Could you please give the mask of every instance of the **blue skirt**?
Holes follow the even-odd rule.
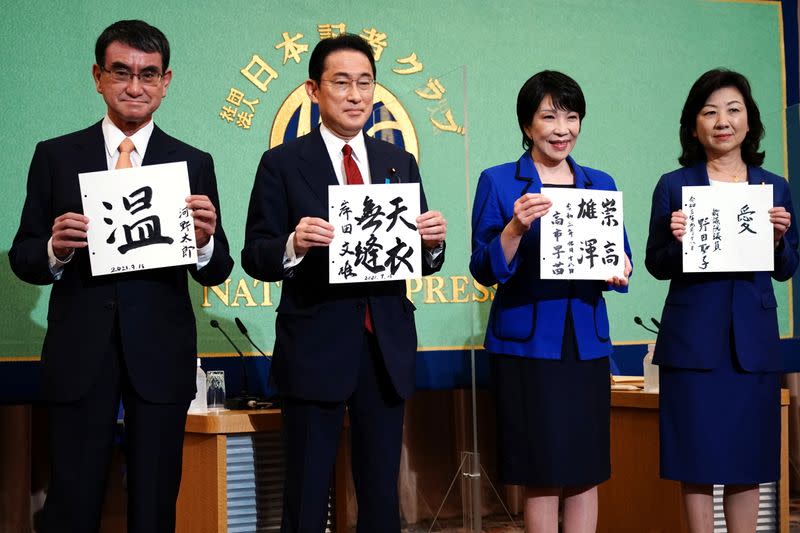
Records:
[[[780,375],[776,373],[752,373],[744,371],[738,363],[733,346],[729,344],[727,357],[722,357],[718,367],[710,370],[701,370],[660,367],[660,461],[662,478],[697,484],[755,484],[776,481],[780,476]]]

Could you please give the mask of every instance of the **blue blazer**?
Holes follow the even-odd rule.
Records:
[[[683,274],[682,269],[682,244],[674,238],[669,227],[671,214],[682,207],[681,186],[710,185],[704,162],[694,166],[679,169],[662,176],[653,193],[651,216],[645,263],[649,272],[657,279],[671,280],[663,311],[654,362],[661,365],[679,368],[710,369],[718,365],[732,330],[736,356],[742,369],[753,372],[782,370],[776,301],[770,277],[782,282],[792,277],[798,265],[798,236],[788,183],[781,177],[757,167],[748,167],[749,184],[773,184],[773,206],[783,206],[791,213],[792,223],[775,251],[775,268],[773,272],[695,273]]]
[[[580,359],[595,359],[610,355],[612,350],[606,306],[602,291],[609,289],[608,283],[597,281],[540,280],[540,221],[536,220],[522,239],[517,253],[509,265],[506,261],[500,242],[500,233],[512,218],[514,202],[524,193],[541,193],[542,184],[530,155],[527,151],[519,160],[486,169],[481,175],[477,187],[472,216],[472,250],[470,270],[476,280],[486,286],[498,285],[489,318],[485,338],[485,348],[492,352],[541,359],[560,359],[568,304],[572,312]],[[607,173],[580,166],[569,156],[568,161],[575,175],[575,187],[581,189],[617,190],[613,180]],[[624,251],[632,258],[626,235]]]
[[[406,297],[405,281],[392,281],[369,283],[334,284],[328,282],[329,248],[323,247],[311,248],[299,265],[286,272],[282,266],[287,239],[301,218],[307,216],[328,219],[328,186],[338,184],[334,169],[318,127],[308,134],[287,142],[264,153],[258,167],[250,199],[241,266],[251,276],[262,281],[282,281],[281,299],[277,309],[276,332],[272,372],[281,395],[313,401],[345,401],[354,390],[360,366],[360,350],[364,340],[364,305],[369,302],[375,332],[389,377],[397,392],[404,399],[414,391],[417,342],[413,305]],[[412,155],[394,145],[365,135],[370,172],[375,183],[420,183],[422,213],[428,210],[417,164]],[[444,258],[443,252],[432,265],[422,264],[422,275],[429,275],[441,268]]]

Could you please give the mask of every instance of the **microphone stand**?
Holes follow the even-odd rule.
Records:
[[[248,379],[245,358],[241,351],[222,328],[218,321],[211,319],[210,325],[221,332],[222,334],[239,355],[242,371],[242,389],[239,396],[226,398],[225,403],[225,408],[231,410],[241,410],[265,408],[271,406],[264,398],[249,394]]]
[[[634,316],[634,323],[651,333],[658,334],[658,330],[654,330],[646,326],[643,321],[641,317],[637,316]],[[660,324],[656,319],[651,319],[656,327],[660,329]]]
[[[262,350],[255,343],[250,337],[247,329],[241,320],[237,316],[234,319],[238,329],[242,334],[248,341],[261,355],[271,363],[271,356],[269,356]],[[267,401],[272,401],[272,406],[278,406],[279,400],[277,397],[273,396],[271,400],[268,399]]]

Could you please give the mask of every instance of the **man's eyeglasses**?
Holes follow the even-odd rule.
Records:
[[[136,74],[124,68],[113,68],[110,70],[101,67],[101,70],[109,74],[113,82],[118,83],[130,83],[134,78],[138,78],[141,84],[149,86],[154,86],[158,85],[163,75],[159,72],[151,70],[146,70]]]
[[[359,92],[364,93],[368,93],[373,90],[376,82],[374,79],[365,77],[357,79],[339,78],[331,80],[321,80],[322,83],[326,83],[331,86],[333,91],[339,94],[345,94],[354,83]]]

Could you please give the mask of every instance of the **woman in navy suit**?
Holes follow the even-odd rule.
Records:
[[[725,484],[724,509],[729,533],[756,531],[759,495],[758,484],[778,480],[780,440],[779,373],[782,369],[775,297],[771,278],[781,282],[791,278],[798,265],[798,240],[788,183],[781,177],[761,169],[765,154],[758,149],[764,130],[748,81],[739,73],[718,69],[704,73],[691,88],[680,119],[681,168],[662,176],[654,190],[645,265],[654,277],[671,281],[662,316],[654,362],[660,365],[661,477],[681,481],[690,530],[694,533],[713,531],[712,484]],[[742,187],[770,183],[773,188],[773,206],[767,215],[774,228],[774,268],[773,272],[682,273],[682,240],[686,226],[686,216],[681,210],[681,186]]]
[[[612,350],[603,291],[613,287],[625,293],[631,268],[629,246],[625,244],[625,277],[603,281],[540,280],[540,219],[552,206],[546,192],[548,187],[562,187],[616,190],[613,179],[603,172],[579,165],[569,156],[578,137],[585,112],[585,99],[576,81],[559,72],[543,71],[530,78],[522,87],[517,98],[517,115],[525,152],[519,160],[487,169],[480,176],[473,207],[471,273],[482,285],[498,285],[486,330],[485,347],[492,355],[492,381],[497,410],[500,475],[502,483],[525,486],[525,532],[558,532],[559,497],[564,497],[564,533],[595,532],[597,517],[597,485],[610,477],[609,426],[609,355]]]

